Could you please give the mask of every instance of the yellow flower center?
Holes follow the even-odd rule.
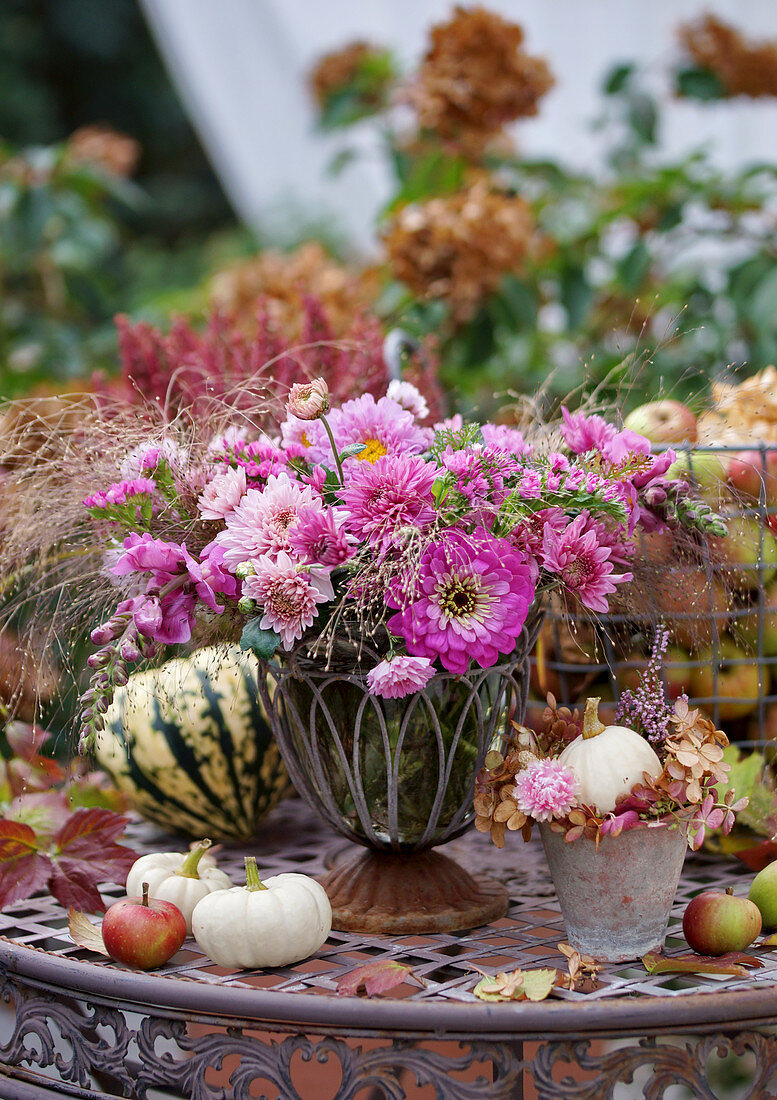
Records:
[[[300,440],[301,444],[307,448],[309,448],[311,445],[310,441],[305,431],[301,432]]]
[[[388,453],[387,449],[383,443],[379,440],[374,438],[369,438],[362,441],[364,444],[364,449],[355,456],[361,461],[367,461],[374,464],[382,457]]]

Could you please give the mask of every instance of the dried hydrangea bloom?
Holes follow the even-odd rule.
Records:
[[[66,158],[73,162],[93,164],[111,175],[126,177],[132,175],[140,159],[141,149],[140,145],[136,140],[105,125],[86,125],[75,130],[68,139],[66,150]]]
[[[326,109],[334,95],[353,85],[366,104],[378,109],[383,105],[392,74],[390,65],[386,65],[387,51],[362,40],[356,40],[341,48],[323,55],[309,74],[308,81],[312,95],[319,108]]]
[[[544,58],[529,56],[522,48],[523,34],[521,27],[482,7],[468,8],[457,7],[451,20],[432,27],[431,45],[421,65],[412,94],[420,129],[434,131],[444,139],[462,142],[470,150],[485,146],[506,123],[537,113],[539,101],[555,82]]]
[[[707,13],[695,22],[679,26],[678,35],[681,43],[698,66],[715,74],[729,96],[741,95],[755,98],[777,96],[777,41],[748,41],[736,28]]]
[[[528,205],[522,198],[493,190],[481,179],[469,188],[455,194],[404,207],[387,227],[384,238],[388,261],[395,278],[407,284],[419,298],[443,299],[449,303],[454,322],[465,322],[471,318],[482,301],[495,290],[502,276],[507,272],[520,270],[532,244],[534,224]]]

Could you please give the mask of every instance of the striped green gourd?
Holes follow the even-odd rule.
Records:
[[[139,814],[173,832],[198,838],[204,835],[220,840],[245,840],[254,836],[261,821],[290,785],[257,690],[258,664],[254,656],[235,647],[205,647],[189,657],[175,658],[160,668],[135,673],[124,688],[118,689],[106,716],[105,728],[97,744],[97,760]]]

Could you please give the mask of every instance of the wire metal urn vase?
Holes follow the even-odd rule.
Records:
[[[472,799],[475,779],[491,743],[504,732],[511,719],[522,720],[528,691],[528,657],[539,623],[539,616],[524,628],[518,649],[505,661],[488,669],[472,668],[465,676],[441,671],[420,692],[395,700],[370,695],[365,672],[381,658],[366,647],[359,648],[360,665],[354,647],[336,646],[327,666],[298,650],[282,663],[269,665],[265,701],[278,746],[297,791],[339,833],[367,849],[337,863],[322,880],[332,903],[336,929],[403,934],[475,927],[505,914],[508,894],[499,882],[467,872],[453,860],[430,849],[459,835],[475,820]]]

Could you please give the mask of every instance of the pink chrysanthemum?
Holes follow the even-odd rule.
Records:
[[[530,567],[506,539],[496,538],[480,527],[470,537],[451,530],[439,541],[432,543],[421,558],[415,583],[408,592],[407,586],[393,585],[386,602],[400,611],[387,621],[389,631],[404,638],[410,655],[439,658],[445,668],[456,673],[465,673],[471,659],[482,667],[494,665],[500,655],[513,652],[534,595]]]
[[[539,822],[565,818],[576,804],[579,787],[579,780],[573,771],[556,759],[545,759],[529,765],[517,775],[514,790],[515,801],[520,811]]]
[[[418,425],[414,416],[395,401],[385,396],[376,401],[371,394],[365,394],[332,410],[327,419],[340,453],[347,447],[354,444],[362,444],[364,448],[359,454],[346,461],[345,468],[347,475],[360,463],[368,462],[373,464],[387,454],[419,454],[428,448],[433,433]],[[330,443],[322,421],[292,423],[290,419],[282,428],[284,440],[301,440],[309,445],[305,456],[309,463],[320,463],[333,469],[334,461]]]
[[[317,605],[334,598],[334,592],[328,574],[303,568],[287,554],[282,551],[275,555],[265,554],[253,561],[255,573],[245,578],[243,585],[243,594],[258,603],[264,611],[260,624],[261,629],[271,629],[280,635],[284,648],[290,650],[306,629],[311,626],[318,614]]]
[[[597,415],[587,415],[581,412],[571,414],[566,407],[562,407],[563,425],[561,429],[564,438],[571,451],[576,454],[583,454],[593,450],[604,453],[617,434],[615,427],[609,424],[601,417]]]
[[[198,499],[198,506],[201,516],[205,519],[215,520],[224,519],[234,510],[241,500],[247,490],[246,472],[243,466],[235,468],[228,468],[224,473],[216,475],[206,486],[203,492]]]
[[[301,562],[329,567],[334,567],[348,560],[354,554],[356,541],[347,531],[342,522],[341,509],[328,509],[324,511],[315,509],[301,508],[296,523],[289,529],[289,543],[294,554]]]
[[[549,526],[545,528],[543,538],[542,563],[549,572],[558,574],[565,587],[577,596],[584,605],[592,610],[604,613],[608,611],[607,595],[616,591],[616,585],[632,580],[632,573],[615,574],[610,545],[600,545],[597,538],[597,528],[589,526],[589,514],[583,513],[571,522],[563,531],[558,532]]]
[[[429,658],[398,655],[381,662],[367,673],[367,684],[372,694],[385,698],[401,698],[420,691],[434,675],[434,666]]]
[[[349,530],[360,539],[366,539],[384,553],[395,543],[399,530],[408,526],[422,528],[434,519],[432,488],[436,477],[436,468],[418,456],[409,454],[384,455],[373,465],[366,461],[354,469],[342,493],[343,503],[350,513],[347,522]]]
[[[324,505],[319,495],[310,488],[290,479],[286,473],[270,477],[264,490],[249,489],[240,502],[226,518],[226,529],[219,532],[215,539],[224,550],[224,560],[229,568],[233,569],[242,562],[268,554],[274,555],[290,551],[289,530],[296,522],[301,509],[306,508],[323,511]]]

